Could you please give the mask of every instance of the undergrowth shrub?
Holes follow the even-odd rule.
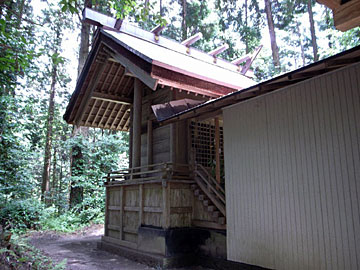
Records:
[[[17,200],[5,202],[0,202],[0,224],[4,227],[10,224],[12,230],[17,231],[24,231],[28,229],[38,229],[41,223],[44,207],[42,203],[36,200],[30,199],[24,200]]]
[[[14,234],[11,239],[9,247],[2,247],[0,244],[0,269],[17,269],[22,270],[22,269],[51,270],[64,270],[66,266],[66,260],[64,260],[59,264],[54,263],[50,258],[43,255],[41,251],[30,245],[27,242],[23,237]]]

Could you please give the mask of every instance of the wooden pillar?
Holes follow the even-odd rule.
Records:
[[[134,90],[133,111],[133,135],[132,146],[133,144],[132,151],[132,167],[137,167],[141,166],[141,130],[142,98],[142,91],[140,79],[134,78]]]
[[[171,125],[170,123],[170,160],[172,163],[176,163],[176,123],[172,123]],[[171,90],[170,96],[170,100],[176,100],[176,94],[175,90]]]
[[[153,129],[152,122],[153,121],[149,120],[147,122],[147,164],[150,165],[153,163]]]
[[[120,214],[119,221],[119,225],[120,229],[119,234],[119,239],[122,240],[123,240],[123,223],[124,207],[124,198],[123,200],[124,194],[124,186],[121,186],[120,189],[120,211],[119,216]]]
[[[141,225],[143,222],[143,184],[140,184],[139,187],[139,227],[141,227]]]
[[[109,198],[110,194],[109,189],[110,188],[106,187],[106,191],[105,204],[105,221],[104,232],[104,236],[108,236],[108,232],[109,218]]]
[[[129,143],[129,168],[132,168],[132,162],[133,146],[133,123],[132,125],[133,121],[133,108],[131,108],[130,113],[130,126]]]
[[[165,228],[165,229],[170,227],[170,183],[164,181],[162,187],[163,205],[163,228]]]
[[[215,119],[215,148],[216,166],[215,170],[216,174],[216,180],[220,185],[220,134],[219,119],[217,116]]]

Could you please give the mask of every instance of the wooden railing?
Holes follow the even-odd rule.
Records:
[[[167,162],[169,163],[161,163],[153,164],[137,167],[115,171],[109,172],[105,178],[107,182],[117,181],[134,180],[148,181],[157,180],[171,179],[182,180],[188,180],[192,179],[191,171],[188,164],[183,164],[173,163]]]
[[[211,175],[206,168],[204,168],[201,164],[197,164],[196,163],[194,172],[195,174],[195,180],[198,185],[201,189],[212,202],[219,210],[225,217],[226,215],[226,208],[225,206],[226,202],[225,195],[225,191],[221,186]]]

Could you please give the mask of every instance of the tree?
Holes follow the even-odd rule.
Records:
[[[44,11],[45,23],[51,31],[45,31],[43,39],[46,43],[44,45],[44,50],[49,58],[49,70],[48,77],[51,78],[49,95],[46,125],[45,147],[44,156],[44,164],[42,176],[42,186],[41,190],[42,198],[45,202],[49,203],[47,196],[49,195],[50,187],[51,154],[53,137],[54,114],[55,108],[56,85],[59,84],[59,69],[62,64],[64,64],[64,59],[60,56],[62,41],[63,31],[67,24],[66,19],[61,11],[49,5],[49,9]]]
[[[264,0],[265,6],[265,11],[267,19],[269,32],[271,45],[273,61],[275,67],[280,67],[279,49],[277,44],[276,37],[275,29],[274,25],[274,21],[272,13],[272,9],[270,0]]]
[[[313,51],[314,61],[318,61],[319,58],[318,53],[317,41],[316,40],[315,26],[313,14],[312,7],[313,3],[312,0],[307,0],[307,8],[309,17],[310,27],[311,36],[311,40]]]

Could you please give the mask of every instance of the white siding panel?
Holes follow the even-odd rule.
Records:
[[[235,261],[276,269],[360,269],[360,65],[357,64],[236,105],[224,109],[224,130],[227,215],[227,245],[228,259]]]

